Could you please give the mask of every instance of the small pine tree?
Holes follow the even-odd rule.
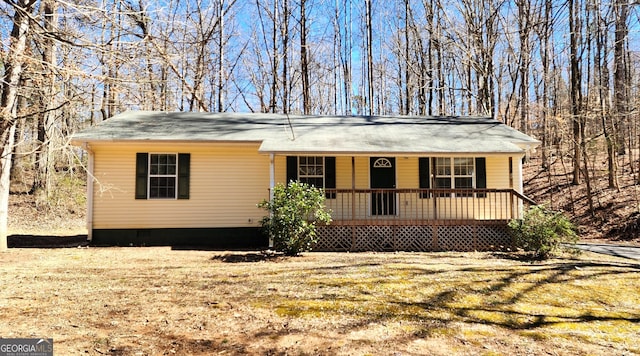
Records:
[[[530,208],[525,212],[523,218],[511,220],[508,225],[516,247],[532,253],[534,258],[545,259],[550,257],[558,251],[562,243],[576,243],[578,239],[576,232],[576,228],[563,213],[550,210],[541,204]]]
[[[273,197],[270,201],[264,200],[257,206],[268,211],[269,215],[262,218],[261,224],[266,233],[273,239],[275,250],[290,256],[296,256],[302,252],[309,251],[317,241],[316,228],[317,223],[329,224],[331,220],[330,212],[325,207],[325,195],[323,190],[303,183],[293,181],[286,185],[279,183],[273,189]]]

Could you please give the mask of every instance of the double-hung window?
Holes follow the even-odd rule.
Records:
[[[312,156],[287,156],[287,181],[297,181],[311,185],[318,188],[329,189],[336,189],[336,157]],[[336,198],[336,192],[328,192],[325,198],[332,199]]]
[[[298,179],[300,182],[320,188],[325,188],[324,179],[324,157],[316,156],[302,156],[298,158]]]
[[[149,181],[148,186],[150,199],[165,198],[175,199],[177,191],[176,187],[177,183],[177,154],[150,154],[149,165]]]
[[[136,172],[135,195],[135,199],[189,199],[190,163],[190,153],[136,153]]]
[[[434,173],[434,188],[446,189],[469,190],[475,188],[474,181],[475,181],[476,163],[477,159],[470,157],[437,157],[434,160],[435,175]],[[455,194],[458,196],[470,196],[471,193],[462,191]],[[450,195],[447,193],[445,194],[441,194],[441,196],[445,196]]]
[[[474,188],[473,182],[475,167],[473,158],[457,157],[453,159],[453,173],[454,185],[456,189],[470,189]]]
[[[452,182],[451,167],[451,158],[437,157],[434,164],[435,168],[434,187],[442,189],[449,189],[453,188]]]

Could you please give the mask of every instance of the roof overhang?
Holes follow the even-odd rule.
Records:
[[[174,113],[152,112],[128,112],[102,122],[72,136],[72,144],[80,146],[87,144],[124,144],[147,143],[167,144],[186,143],[192,144],[245,143],[259,144],[259,153],[283,155],[361,155],[365,156],[384,155],[407,156],[521,154],[539,145],[539,141],[493,119],[485,117],[404,117],[378,116],[374,117],[358,116],[304,116],[269,114],[233,113]]]

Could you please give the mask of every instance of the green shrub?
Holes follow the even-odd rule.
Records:
[[[261,220],[261,224],[266,233],[273,239],[275,250],[291,256],[295,256],[304,251],[309,251],[317,241],[316,230],[316,223],[328,224],[331,220],[330,213],[324,206],[325,196],[323,190],[306,184],[292,181],[287,185],[280,183],[273,188],[273,198],[269,201],[265,200],[257,205],[270,213]]]
[[[535,258],[545,259],[556,253],[563,243],[575,243],[578,239],[576,232],[576,228],[563,213],[550,210],[541,204],[530,208],[525,212],[523,218],[511,220],[508,225],[511,234],[514,239],[515,246],[533,254]]]

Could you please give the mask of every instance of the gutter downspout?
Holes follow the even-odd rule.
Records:
[[[83,147],[88,154],[87,181],[87,188],[86,192],[87,196],[87,224],[88,236],[87,240],[91,243],[93,236],[93,205],[94,183],[94,153],[91,149],[89,144],[86,141],[83,146]]]

